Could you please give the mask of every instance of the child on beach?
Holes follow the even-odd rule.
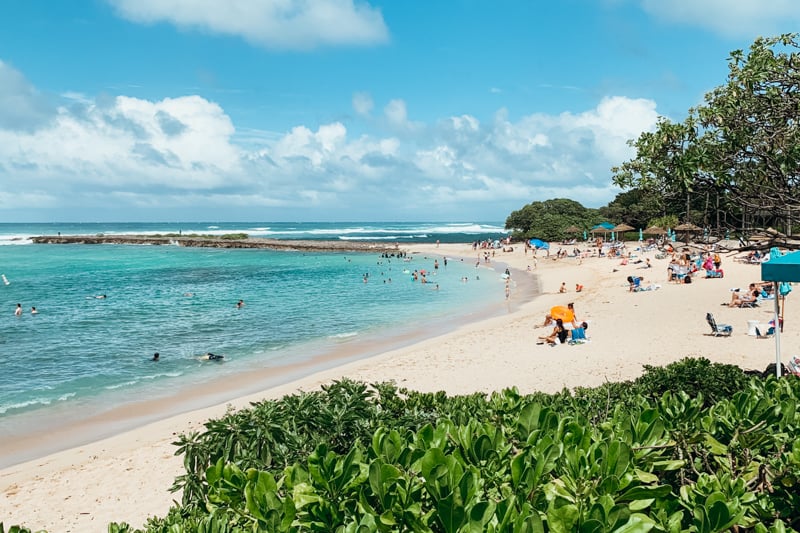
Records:
[[[565,293],[567,292],[566,283],[564,282],[563,281],[559,290],[559,293]]]

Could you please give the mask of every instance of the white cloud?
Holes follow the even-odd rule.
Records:
[[[158,209],[167,214],[177,209],[203,208],[236,210],[286,208],[300,218],[313,217],[313,208],[336,206],[354,218],[375,216],[418,217],[442,212],[499,217],[533,200],[568,196],[591,206],[608,202],[614,195],[609,168],[634,155],[626,141],[655,126],[657,115],[654,101],[614,96],[602,100],[596,107],[580,113],[532,114],[512,119],[503,108],[485,123],[470,115],[446,117],[433,124],[410,123],[404,100],[393,100],[384,108],[387,124],[398,136],[365,133],[355,137],[341,121],[311,127],[299,125],[284,133],[249,130],[237,133],[233,122],[220,106],[197,95],[152,101],[125,96],[93,98],[85,95],[69,95],[38,128],[27,128],[28,121],[0,124],[0,213],[14,210],[72,208],[77,214],[97,206],[113,206],[123,220],[140,208]],[[15,91],[5,88],[5,96],[13,101],[37,93],[19,72]]]
[[[367,93],[360,92],[354,94],[352,100],[352,105],[357,114],[363,116],[368,116],[371,112],[374,106],[374,103],[371,96]]]
[[[330,45],[367,45],[385,43],[388,39],[388,31],[380,11],[361,0],[113,0],[106,0],[114,6],[122,17],[135,22],[144,23],[167,22],[183,28],[196,28],[214,33],[238,36],[254,44],[269,48],[280,48],[305,50]]]
[[[121,96],[109,102],[61,106],[49,124],[34,131],[0,129],[0,159],[6,162],[8,183],[16,181],[29,189],[44,191],[69,189],[73,191],[110,188],[207,189],[229,184],[239,165],[239,152],[228,140],[233,132],[233,125],[220,107],[197,96],[182,97],[154,102]]]
[[[405,128],[408,121],[407,116],[406,103],[402,100],[396,99],[391,101],[384,107],[384,114],[390,124],[396,127]]]
[[[797,28],[800,24],[800,9],[796,0],[702,0],[640,0],[644,10],[655,17],[669,22],[710,29],[719,34],[731,37],[742,37],[751,39],[757,36],[770,36],[786,32],[788,28]]]
[[[39,127],[51,119],[54,109],[47,99],[36,90],[18,70],[0,60],[0,128],[13,128],[29,130]]]

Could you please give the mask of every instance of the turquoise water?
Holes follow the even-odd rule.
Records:
[[[307,253],[152,246],[97,245],[0,245],[0,270],[9,284],[0,283],[0,429],[6,435],[33,428],[50,413],[94,411],[127,405],[143,398],[168,397],[176,391],[228,375],[234,377],[255,369],[277,367],[309,359],[346,344],[424,329],[427,325],[503,302],[504,296],[499,272],[475,269],[474,262],[453,260],[434,271],[434,259],[413,255],[410,260],[382,257],[378,254]],[[434,272],[427,285],[412,281],[410,271],[424,269]],[[206,351],[226,355],[222,364],[198,359]],[[13,314],[18,302],[25,310],[20,317]],[[159,362],[149,361],[156,350],[162,356]],[[246,303],[240,310],[235,304],[240,298]],[[40,311],[34,316],[30,312],[33,305]]]

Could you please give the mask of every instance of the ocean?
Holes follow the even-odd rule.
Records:
[[[351,353],[361,357],[389,346],[396,346],[441,330],[454,321],[502,307],[505,298],[500,272],[475,267],[474,260],[440,259],[436,269],[433,256],[384,257],[376,253],[307,253],[249,249],[189,248],[178,246],[31,244],[30,238],[37,235],[190,234],[246,233],[253,237],[286,239],[371,240],[397,242],[466,242],[502,238],[505,234],[500,224],[456,224],[214,223],[0,224],[0,359],[0,431],[6,444],[127,407],[134,412],[143,399],[175,406],[174,411],[219,403],[227,398],[201,390],[217,390],[211,383],[228,382],[228,394],[234,397],[263,388],[264,382],[252,383],[253,391],[230,385],[245,376],[264,371],[290,379],[284,369],[303,364],[306,374],[330,362],[331,354]],[[0,446],[0,467],[25,458],[24,454]],[[191,389],[196,400],[191,406],[173,402],[175,396]],[[413,270],[428,270],[428,284],[412,281]],[[207,352],[225,355],[220,362],[202,359]],[[158,363],[150,360],[156,351],[161,355]],[[21,316],[14,315],[18,302],[22,308]]]

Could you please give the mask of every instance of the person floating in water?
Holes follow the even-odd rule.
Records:
[[[31,314],[33,315],[38,314],[38,312],[35,306],[34,305],[31,309]]]
[[[236,306],[236,307],[240,309],[245,306],[245,305],[244,301],[240,299],[237,303]]]
[[[159,361],[160,359],[160,354],[157,352],[155,352],[151,360],[154,361]]]
[[[214,354],[210,352],[208,352],[205,356],[206,359],[210,361],[219,361],[223,359],[224,359],[224,355],[218,354]]]

